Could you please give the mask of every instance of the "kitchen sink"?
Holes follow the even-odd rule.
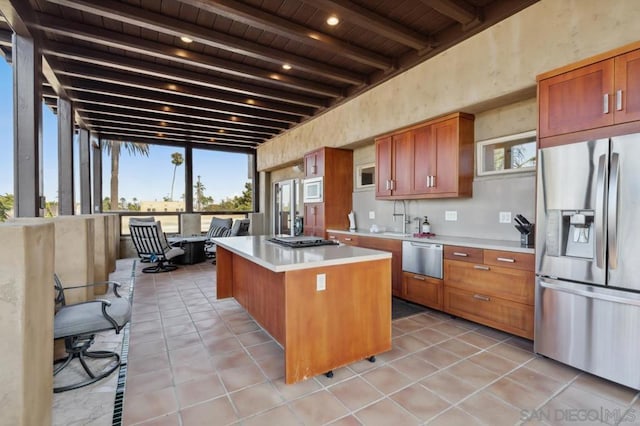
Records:
[[[392,232],[384,232],[381,234],[385,235],[401,237],[406,237],[414,235],[410,233]]]

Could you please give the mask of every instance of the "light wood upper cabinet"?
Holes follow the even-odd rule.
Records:
[[[416,126],[376,139],[376,199],[400,199],[466,197],[471,196],[473,172],[473,115],[457,113],[429,121]]]
[[[632,121],[640,120],[640,49],[615,58],[615,75],[616,103],[614,119],[615,123],[622,123]]]
[[[305,177],[307,178],[324,176],[324,147],[310,152],[304,155],[304,163]]]
[[[539,86],[539,106],[540,110],[539,123],[539,137],[543,138],[555,135],[599,127],[613,124],[612,96],[614,85],[614,60],[607,60],[550,78],[540,81]]]
[[[376,198],[381,197],[387,197],[392,195],[390,183],[392,179],[392,149],[393,141],[391,136],[389,136],[376,140],[375,153],[376,151],[376,167],[375,171],[376,175]]]
[[[614,50],[538,76],[539,125],[538,136],[542,147],[619,134],[635,132],[640,128],[640,52],[640,42]]]
[[[325,238],[326,228],[347,229],[349,225],[348,214],[352,209],[353,177],[353,151],[344,149],[324,147],[307,153],[304,158],[305,166],[305,176],[308,178],[323,177],[323,202],[305,203],[304,208],[304,234]]]

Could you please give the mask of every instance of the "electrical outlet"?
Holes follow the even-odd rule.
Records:
[[[316,290],[318,291],[322,291],[326,290],[326,274],[317,274],[316,279]]]
[[[499,223],[511,223],[511,212],[505,212],[501,211],[500,213],[499,211]]]
[[[458,217],[457,215],[457,211],[445,211],[445,221],[457,221]]]
[[[375,219],[375,211],[369,211],[369,219]]]

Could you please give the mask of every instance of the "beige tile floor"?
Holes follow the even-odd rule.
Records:
[[[393,321],[393,350],[378,356],[376,364],[364,360],[337,370],[331,380],[322,375],[294,385],[284,385],[283,351],[235,301],[215,299],[215,267],[206,262],[163,274],[141,274],[137,267],[124,412],[124,425],[323,425],[413,425],[616,424],[625,425],[640,424],[640,394],[636,391],[617,385],[536,355],[532,351],[532,342],[433,311]]]

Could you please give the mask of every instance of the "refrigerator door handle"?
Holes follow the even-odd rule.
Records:
[[[605,253],[604,239],[605,217],[605,187],[606,183],[605,181],[607,156],[602,154],[599,158],[596,187],[596,209],[595,213],[596,239],[596,266],[601,269],[605,267],[604,263]]]
[[[601,292],[593,292],[575,288],[555,282],[551,282],[545,279],[539,277],[538,281],[541,287],[547,288],[553,290],[567,293],[579,296],[617,303],[632,305],[640,307],[640,298],[634,297],[630,295],[632,297],[621,297]]]
[[[619,153],[611,153],[611,179],[608,197],[608,204],[607,208],[608,212],[608,232],[607,236],[608,240],[609,262],[609,269],[616,269],[618,265],[617,244],[617,224],[618,220],[617,216],[618,198],[618,192],[620,172]]]

